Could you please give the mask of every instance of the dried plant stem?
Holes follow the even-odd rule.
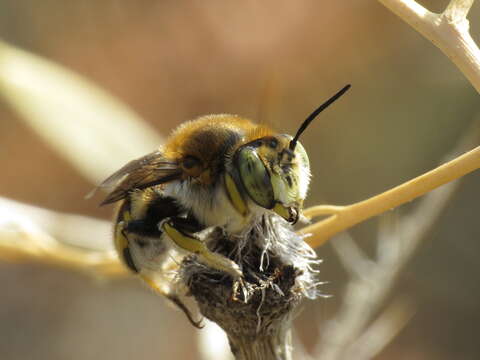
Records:
[[[100,275],[109,277],[126,275],[126,271],[119,262],[116,254],[111,251],[102,251],[95,249],[87,249],[65,244],[47,234],[38,232],[10,232],[0,231],[0,258],[4,260],[17,262],[21,261],[38,262],[51,265],[63,267],[82,272],[89,273],[96,276]]]
[[[440,215],[457,187],[459,183],[453,182],[427,195],[420,203],[414,212],[400,219],[399,223],[384,234],[378,238],[378,259],[371,261],[363,257],[355,260],[355,266],[364,269],[362,274],[352,273],[352,278],[348,285],[344,297],[344,304],[334,319],[328,323],[324,330],[321,343],[317,346],[322,359],[334,360],[358,358],[366,359],[371,357],[359,357],[360,353],[365,352],[371,354],[373,348],[367,351],[372,345],[365,334],[369,333],[369,325],[393,286],[398,275]],[[354,259],[349,257],[349,252],[342,251],[352,240],[346,237],[343,246],[339,242],[333,243],[343,262],[350,262]],[[394,318],[390,331],[395,334],[411,314],[410,310],[405,313],[405,317],[399,319]],[[385,344],[376,343],[374,347],[378,352]],[[388,342],[391,337],[383,339]]]
[[[0,41],[0,98],[12,107],[22,121],[40,136],[60,156],[64,158],[82,175],[93,183],[97,184],[127,161],[152,151],[163,141],[162,137],[127,106],[85,78],[51,61]]]
[[[310,218],[322,215],[332,215],[324,219],[299,231],[304,234],[311,234],[308,243],[313,247],[319,246],[326,242],[330,237],[363,221],[416,198],[438,187],[480,168],[480,146],[473,150],[427,173],[372,198],[345,207],[317,206],[305,210],[305,216]],[[378,0],[400,17],[443,51],[464,74],[474,87],[480,92],[480,50],[469,34],[469,23],[466,17],[475,0],[452,0],[443,13],[437,14],[429,11],[425,8],[412,0]]]
[[[332,236],[378,214],[419,197],[429,191],[480,168],[480,146],[473,150],[431,171],[388,191],[361,202],[346,206],[315,206],[305,210],[305,216],[312,217],[331,214],[328,218],[306,227],[300,231],[305,234],[313,234],[307,239],[310,246],[315,247],[322,245]],[[9,258],[22,259],[35,258],[43,262],[48,262],[69,267],[93,268],[98,267],[100,273],[105,273],[105,269],[111,269],[115,273],[125,273],[117,258],[110,252],[95,250],[67,244],[50,236],[41,235],[23,230],[15,233],[5,231],[0,233],[0,256],[5,259]],[[38,217],[35,210],[23,208],[24,215],[30,217]],[[98,234],[96,238],[102,238],[109,234]],[[13,242],[13,236],[18,236],[17,240]],[[8,207],[13,210],[11,201]]]
[[[346,287],[343,304],[335,318],[328,322],[323,330],[321,341],[317,348],[317,355],[321,358],[327,360],[352,359],[371,359],[398,333],[414,312],[408,301],[396,301],[395,309],[400,310],[392,312],[388,310],[374,320],[400,272],[433,227],[446,207],[458,187],[459,182],[455,181],[429,193],[419,201],[414,211],[405,216],[386,216],[381,219],[377,243],[377,259],[371,259],[366,256],[347,233],[332,244],[346,270],[352,277]],[[474,124],[459,144],[446,158],[451,158],[478,141],[478,124]]]
[[[311,247],[318,247],[325,243],[330,237],[359,223],[367,219],[380,214],[388,210],[410,201],[438,187],[463,176],[480,168],[480,147],[478,147],[422,175],[392,189],[363,201],[342,207],[340,206],[316,206],[306,209],[304,213],[306,217],[311,218],[328,213],[332,214],[327,218],[304,228],[300,232],[304,234],[311,234],[307,241]]]
[[[414,314],[413,306],[406,300],[400,299],[396,299],[387,308],[359,337],[350,347],[345,357],[347,359],[365,360],[374,358],[381,352],[408,323]]]
[[[452,0],[443,13],[439,14],[431,12],[413,0],[377,0],[406,22],[440,49],[461,71],[475,88],[480,93],[480,50],[470,35],[469,30],[469,23],[466,17],[475,0]]]
[[[210,235],[209,244],[216,252],[235,260],[243,271],[243,280],[239,282],[223,275],[190,257],[185,258],[180,265],[179,277],[195,300],[202,315],[216,323],[226,332],[232,352],[236,359],[247,360],[259,359],[270,360],[292,360],[291,331],[291,324],[299,306],[305,297],[313,299],[318,296],[316,274],[311,268],[319,263],[314,253],[294,231],[291,226],[275,215],[265,215],[251,225],[251,229],[241,238],[237,235],[233,235],[219,231]]]
[[[109,222],[76,215],[64,214],[21,203],[0,197],[0,260],[19,262],[25,261],[34,262],[58,266],[98,276],[123,276],[128,275],[123,265],[119,262],[118,257],[112,247],[110,238],[111,226]]]

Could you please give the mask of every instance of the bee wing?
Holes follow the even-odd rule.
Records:
[[[117,186],[114,189],[100,205],[104,205],[118,201],[126,197],[131,190],[138,189],[142,189],[179,179],[182,175],[182,170],[176,162],[165,159],[163,155],[159,150],[137,159],[133,160],[128,163],[101,183],[99,186],[100,188]]]

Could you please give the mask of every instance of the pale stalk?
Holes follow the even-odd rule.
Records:
[[[390,190],[367,200],[343,207],[331,206],[318,206],[305,210],[305,216],[310,218],[323,215],[332,215],[327,218],[305,228],[299,231],[304,234],[312,234],[307,240],[312,247],[320,246],[332,236],[365,220],[410,201],[438,187],[480,168],[480,147],[473,150],[429,172]],[[466,18],[474,0],[452,0],[443,13],[437,14],[429,11],[425,8],[412,0],[378,0],[384,5],[414,28],[421,34],[442,50],[462,72],[475,88],[480,92],[480,50],[471,37],[469,31],[469,23]]]
[[[123,276],[127,275],[115,252],[111,251],[102,251],[95,249],[88,249],[66,244],[61,241],[41,232],[28,232],[21,230],[17,232],[13,231],[0,230],[0,259],[8,261],[17,262],[25,261],[30,262],[38,262],[44,264],[61,267],[90,274],[94,276],[109,277]]]
[[[401,217],[396,214],[385,216],[381,219],[377,243],[376,259],[369,259],[346,232],[331,245],[339,256],[341,262],[352,277],[346,287],[343,304],[334,318],[326,324],[322,331],[322,336],[316,353],[322,360],[333,360],[357,358],[362,359],[373,358],[408,321],[408,315],[399,322],[397,317],[383,316],[372,322],[393,287],[397,277],[426,237],[427,233],[432,229],[458,188],[459,182],[450,182],[422,198],[412,212]],[[458,145],[446,158],[451,158],[478,140],[478,127],[475,123]]]
[[[310,235],[306,240],[312,247],[321,246],[332,236],[357,224],[367,219],[380,214],[412,200],[440,186],[450,182],[480,168],[480,147],[478,147],[426,173],[392,189],[363,201],[342,207],[330,207],[316,206],[305,210],[304,215],[310,218],[321,215],[325,215],[330,210],[334,214],[325,219],[301,229],[300,233]]]
[[[111,226],[110,222],[83,216],[61,213],[21,203],[0,197],[0,260],[15,262],[38,262],[44,264],[58,266],[98,276],[124,276],[128,275],[125,267],[121,264],[110,240]]]
[[[444,12],[440,14],[431,12],[413,0],[377,0],[406,22],[441,50],[460,70],[475,88],[480,93],[480,50],[472,38],[469,32],[469,22],[466,18],[474,0],[452,0]]]

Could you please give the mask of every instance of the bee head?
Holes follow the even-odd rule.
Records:
[[[235,170],[237,181],[241,183],[241,187],[252,201],[266,209],[272,209],[289,222],[296,222],[308,189],[310,177],[310,169],[308,157],[302,145],[299,142],[293,151],[288,147],[293,138],[288,135],[277,135],[258,139],[241,146],[235,153],[233,157],[233,166]]]
[[[242,213],[246,212],[246,206],[238,189],[242,189],[254,203],[266,209],[271,209],[289,222],[294,223],[298,220],[308,189],[310,178],[310,169],[308,156],[304,148],[298,140],[300,136],[317,115],[347,91],[351,85],[348,85],[341,90],[318,108],[302,123],[295,136],[285,135],[266,136],[247,143],[237,149],[232,157],[233,172],[227,175],[227,191],[234,207]],[[233,188],[233,184],[237,184],[237,188]]]

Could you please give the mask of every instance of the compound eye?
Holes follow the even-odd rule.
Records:
[[[251,199],[260,206],[267,209],[271,209],[274,207],[275,203],[274,193],[269,174],[264,164],[258,155],[255,148],[247,146],[239,149],[235,157],[234,161],[244,188]]]
[[[268,146],[273,149],[276,149],[278,145],[278,140],[276,138],[272,138],[268,140]]]

